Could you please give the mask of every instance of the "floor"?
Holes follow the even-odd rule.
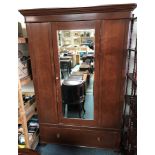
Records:
[[[38,145],[37,150],[40,154],[41,155],[122,155],[118,153],[113,151],[113,150],[104,149],[100,148],[94,148],[80,147],[64,145],[52,144],[48,144],[43,146],[39,146]]]
[[[92,73],[90,76],[90,82],[88,87],[86,91],[85,102],[84,107],[86,111],[84,115],[84,119],[86,119],[93,120],[94,118],[94,99],[93,90],[94,76]]]

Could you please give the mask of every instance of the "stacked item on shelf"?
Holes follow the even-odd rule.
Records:
[[[32,79],[31,75],[32,77],[31,65],[30,56],[28,54],[28,39],[26,35],[25,37],[26,33],[23,33],[23,30],[22,25],[19,21],[18,23],[18,71],[19,79],[23,79],[28,77],[28,75]]]
[[[32,95],[28,96],[25,96],[27,95],[23,94],[23,98],[24,104],[28,103],[29,100],[29,103],[33,104],[35,101],[35,95],[30,96]]]
[[[28,122],[27,127],[28,125],[28,129],[29,139],[30,143],[34,143],[32,142],[35,141],[36,138],[39,134],[39,124],[37,115],[33,115],[32,117]]]
[[[23,37],[23,33],[22,26],[20,22],[18,22],[18,37]]]
[[[33,115],[31,119],[27,122],[28,130],[28,138],[31,145],[35,140],[35,139],[39,134],[39,126],[38,119],[37,115]],[[23,125],[18,125],[18,144],[19,148],[24,148],[26,147],[25,142],[24,132],[22,126]]]
[[[28,120],[31,118],[36,111],[36,108],[35,97],[34,93],[27,93],[29,94],[25,93],[22,93],[22,97],[23,101],[24,109],[27,119]]]
[[[25,27],[24,29],[22,25],[19,21],[18,24],[18,43],[23,44],[28,43],[27,33]]]
[[[25,78],[29,76],[31,77],[32,75],[31,67],[30,56],[24,56],[22,52],[23,51],[18,50],[18,69],[19,79],[21,79]]]
[[[33,141],[35,136],[33,135],[36,134],[38,131],[38,127],[39,129],[38,123],[37,116],[33,115],[35,114],[36,107],[35,109],[35,96],[34,94],[28,95],[23,94],[22,96],[23,100],[24,109],[25,111],[26,121],[29,121],[26,124],[26,125],[28,128],[28,138],[29,142],[31,143],[30,141]],[[24,148],[26,147],[25,142],[25,137],[22,125],[21,124],[23,124],[23,120],[21,119],[22,120],[18,123],[22,123],[20,124],[18,126],[18,140],[19,148]],[[36,119],[35,121],[35,125],[37,122],[37,129],[33,130],[36,132],[32,132],[32,129],[29,129],[32,125],[31,125],[34,121],[33,117],[34,118]],[[19,111],[19,117],[22,116],[22,114],[21,116]]]
[[[19,86],[18,90],[19,102],[18,113],[19,111],[18,122],[19,126],[18,141],[18,147],[21,148],[28,148],[35,149],[39,141],[39,129],[38,122],[36,114],[37,108],[36,110],[36,105],[34,92],[23,92],[23,90],[21,87],[21,83],[19,80]],[[25,82],[23,80],[24,86],[28,84],[32,81],[27,80],[29,81]]]
[[[24,132],[21,124],[18,124],[18,147],[21,148],[25,148],[26,147],[25,144]]]
[[[122,142],[121,140],[122,147],[122,151],[124,155],[137,155],[137,39],[136,26],[137,18],[134,18],[134,15],[133,18],[131,20],[131,25],[130,36],[128,54],[127,72],[126,81],[126,85],[125,100],[123,117],[122,134]]]

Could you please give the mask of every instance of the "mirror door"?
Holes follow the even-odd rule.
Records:
[[[96,28],[98,26],[96,22],[92,21],[80,21],[78,22],[62,22],[53,24],[52,28],[52,32],[54,35],[53,41],[54,53],[55,69],[56,73],[57,93],[58,108],[60,121],[66,123],[68,122],[72,124],[81,122],[93,124],[93,123],[98,121],[97,118],[99,114],[99,109],[97,96],[99,97],[97,85],[97,81],[99,77],[98,56],[99,44],[99,37],[96,37],[99,32]]]

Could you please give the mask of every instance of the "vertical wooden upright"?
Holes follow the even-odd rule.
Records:
[[[26,114],[25,113],[23,100],[22,95],[21,84],[19,79],[18,84],[18,97],[19,111],[20,116],[21,120],[21,122],[23,129],[25,141],[26,148],[30,148],[29,140],[28,137],[29,137],[28,134],[27,123]]]

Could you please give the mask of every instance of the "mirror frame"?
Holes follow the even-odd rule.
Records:
[[[100,51],[100,21],[76,21],[72,22],[52,22],[51,31],[51,32],[53,35],[52,40],[53,50],[54,64],[56,80],[56,86],[57,98],[57,102],[58,114],[59,122],[63,124],[76,125],[83,125],[92,126],[99,124],[100,122],[99,116],[101,115],[100,107],[101,103],[99,103],[100,94],[99,93],[99,87],[98,82],[100,77],[99,74],[100,69],[99,71]],[[95,31],[95,66],[94,85],[94,119],[92,120],[73,118],[66,118],[63,116],[62,107],[62,101],[60,80],[60,68],[58,52],[57,31],[60,30],[77,30],[79,29],[94,29]]]

